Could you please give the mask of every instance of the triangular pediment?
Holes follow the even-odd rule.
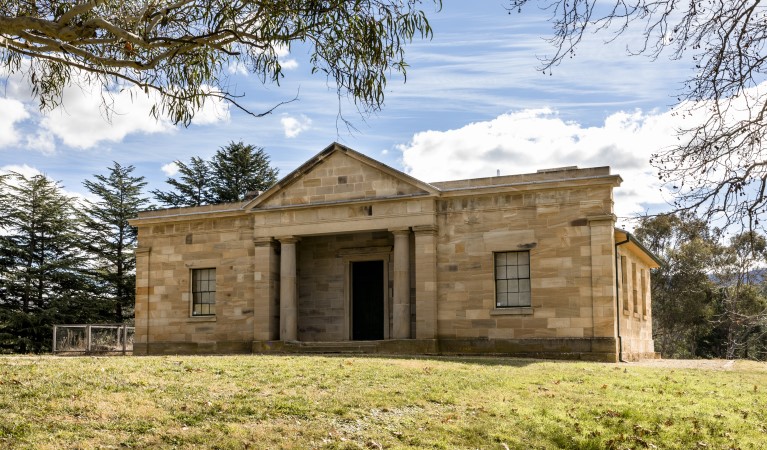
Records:
[[[438,192],[436,188],[377,161],[339,144],[334,143],[281,180],[271,188],[244,206],[245,209],[262,209],[374,199],[405,197],[434,194]]]

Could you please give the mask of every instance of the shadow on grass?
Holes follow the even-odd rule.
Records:
[[[269,353],[267,354],[255,354],[277,357],[314,357],[332,359],[364,359],[377,360],[386,359],[420,361],[428,362],[429,361],[450,362],[464,364],[472,364],[486,366],[523,367],[540,364],[564,364],[581,363],[602,365],[611,363],[575,360],[535,359],[536,358],[513,357],[486,355],[405,355],[393,354],[343,353]]]

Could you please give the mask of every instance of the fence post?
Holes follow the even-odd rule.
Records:
[[[86,353],[91,353],[91,325],[86,325]]]
[[[122,353],[124,357],[127,353],[127,324],[123,323],[122,326]]]
[[[53,328],[53,336],[52,349],[52,353],[55,354],[56,353],[57,333],[57,325],[54,325]]]

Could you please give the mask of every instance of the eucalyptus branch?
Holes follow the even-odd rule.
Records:
[[[349,1],[280,0],[269,2],[258,0],[91,0],[69,3],[58,0],[9,0],[0,6],[0,66],[8,72],[26,74],[43,109],[59,104],[63,90],[75,78],[74,71],[97,74],[104,84],[107,76],[162,93],[156,112],[170,109],[175,110],[174,121],[189,124],[201,100],[206,97],[221,98],[257,117],[264,115],[248,111],[226,91],[226,74],[221,71],[226,65],[241,63],[263,80],[278,81],[284,74],[278,60],[278,49],[300,42],[313,43],[310,60],[314,70],[324,72],[338,87],[339,96],[348,96],[366,112],[378,111],[384,100],[384,87],[390,72],[405,72],[404,47],[415,38],[430,38],[432,29],[421,7],[422,0],[371,0]],[[220,97],[204,90],[203,86],[213,86]],[[180,88],[188,94],[180,98],[172,94]],[[425,0],[439,8],[441,0]],[[31,64],[20,64],[19,56],[29,60]],[[42,63],[37,71],[27,68]]]

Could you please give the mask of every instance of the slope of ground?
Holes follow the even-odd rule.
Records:
[[[583,449],[679,448],[764,449],[767,430],[767,365],[760,363],[727,361],[675,363],[667,361],[625,364],[611,364],[490,358],[400,358],[317,356],[253,356],[202,356],[78,358],[18,356],[0,357],[0,448],[302,448],[560,448]]]

